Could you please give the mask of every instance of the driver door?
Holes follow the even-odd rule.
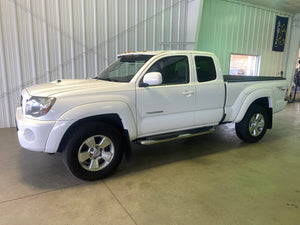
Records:
[[[146,73],[151,72],[160,72],[162,75],[162,84],[155,86],[141,87],[137,87],[137,96],[136,98],[138,135],[139,137],[179,130],[193,126],[194,122],[195,98],[195,87],[190,82],[190,69],[188,56],[185,55],[181,56],[175,55],[177,56],[170,56],[159,59],[154,63]]]

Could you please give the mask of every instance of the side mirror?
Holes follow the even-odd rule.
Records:
[[[160,72],[150,72],[146,74],[145,75],[143,79],[143,83],[142,86],[144,87],[149,86],[160,85],[162,82],[162,76]]]

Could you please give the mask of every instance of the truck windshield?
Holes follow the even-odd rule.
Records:
[[[96,77],[96,79],[103,80],[119,82],[129,82],[134,76],[137,72],[153,55],[123,55],[125,56],[120,56],[115,62],[110,65],[102,72]]]

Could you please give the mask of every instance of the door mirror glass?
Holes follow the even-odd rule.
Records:
[[[162,82],[162,76],[160,72],[150,72],[146,74],[145,75],[143,79],[143,83],[149,85],[149,86],[160,85]]]

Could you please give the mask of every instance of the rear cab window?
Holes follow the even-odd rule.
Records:
[[[211,81],[216,79],[216,71],[214,61],[212,57],[206,56],[195,56],[195,63],[196,67],[197,77],[198,82],[204,82]]]

